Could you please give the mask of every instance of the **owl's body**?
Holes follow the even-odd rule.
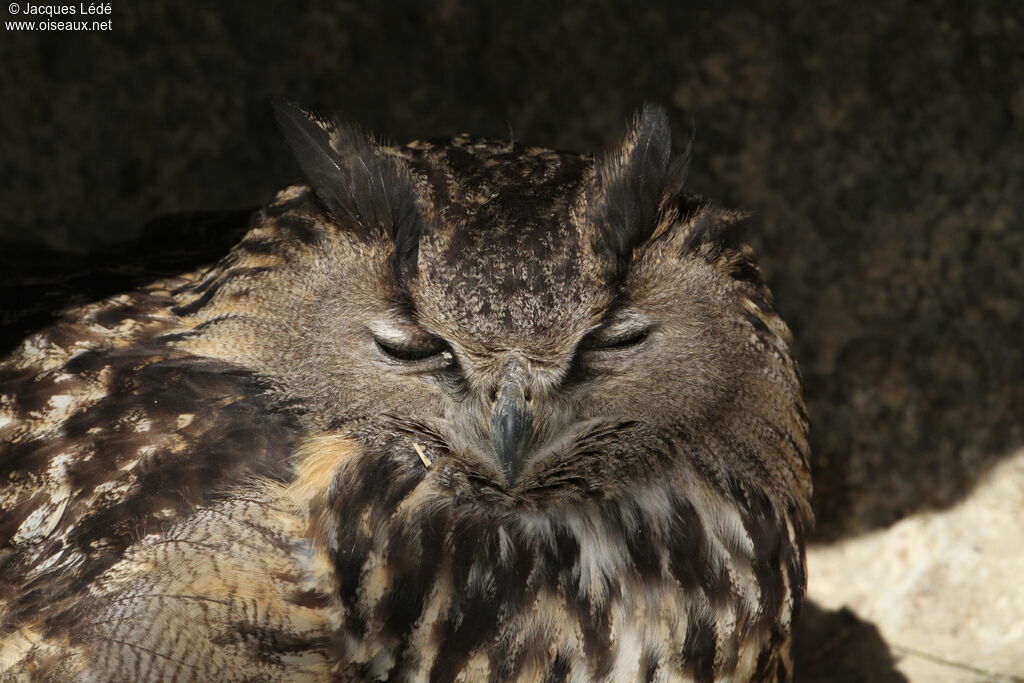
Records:
[[[287,110],[282,125],[313,187],[292,186],[256,215],[246,238],[214,266],[68,313],[65,320],[27,340],[0,368],[0,672],[31,680],[788,680],[788,634],[803,591],[803,530],[809,518],[806,425],[787,334],[746,248],[730,242],[728,226],[738,218],[678,192],[683,167],[668,165],[667,125],[657,112],[646,111],[619,150],[603,160],[464,137],[379,149],[352,131]]]

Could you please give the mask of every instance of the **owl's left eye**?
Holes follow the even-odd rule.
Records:
[[[605,330],[586,340],[583,346],[584,350],[595,351],[608,351],[625,350],[641,345],[649,336],[652,328],[645,327],[618,331],[609,334]]]
[[[638,345],[648,338],[650,332],[649,328],[644,328],[609,338],[596,341],[591,348],[598,350],[617,350],[629,348]]]

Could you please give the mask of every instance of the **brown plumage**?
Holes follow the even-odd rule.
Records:
[[[736,215],[681,192],[686,160],[670,162],[669,124],[661,110],[645,108],[621,144],[600,159],[462,136],[392,148],[378,146],[351,128],[283,106],[278,119],[312,187],[290,187],[255,215],[246,237],[214,266],[68,312],[61,322],[27,339],[0,368],[0,678],[16,680],[789,680],[788,636],[804,590],[803,534],[810,517],[806,422],[788,335],[748,249],[735,240]]]

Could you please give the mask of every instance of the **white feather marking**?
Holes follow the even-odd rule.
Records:
[[[625,560],[628,554],[617,534],[611,534],[594,509],[591,514],[575,514],[567,516],[567,521],[579,543],[580,551],[579,565],[581,594],[589,596],[598,603],[602,603],[607,598],[609,584],[626,571]]]
[[[66,482],[61,481],[59,485],[50,495],[50,499],[47,503],[39,505],[33,512],[29,514],[19,527],[11,541],[17,544],[48,537],[52,533],[59,523],[68,504],[70,497],[70,488]]]
[[[66,394],[60,394],[51,396],[48,402],[48,407],[50,410],[50,415],[54,417],[67,414],[69,410],[74,404],[75,400],[74,397]]]

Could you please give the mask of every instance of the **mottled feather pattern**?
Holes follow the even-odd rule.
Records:
[[[347,441],[329,437],[307,446],[323,454],[337,448],[331,484],[311,501],[313,531],[336,582],[331,594],[343,622],[345,659],[363,665],[355,681],[385,673],[400,679],[450,680],[463,671],[473,671],[472,679],[538,680],[552,677],[561,654],[566,680],[711,680],[717,671],[730,671],[739,681],[753,677],[759,668],[776,671],[775,648],[786,639],[794,608],[790,587],[803,584],[796,529],[763,499],[753,499],[737,509],[692,472],[681,469],[672,481],[638,482],[640,488],[588,502],[569,513],[555,513],[545,505],[543,492],[514,501],[495,491],[489,507],[465,504],[481,497],[473,482],[456,468],[427,472],[407,442],[357,448]],[[693,659],[677,647],[689,638]],[[545,647],[541,657],[530,651],[539,642]]]
[[[28,340],[5,364],[0,379],[0,395],[4,396],[2,520],[3,564],[3,630],[65,641],[68,629],[74,627],[95,583],[140,539],[163,529],[207,503],[223,486],[257,473],[282,478],[295,427],[293,417],[265,400],[260,382],[244,368],[186,354],[160,341],[161,336],[182,326],[169,312],[174,303],[172,292],[188,280],[162,282],[136,295],[122,296],[69,314],[69,320]],[[73,338],[75,343],[62,347],[62,341]]]
[[[679,191],[686,163],[670,163],[667,120],[651,108],[643,112],[621,146],[598,158],[460,136],[380,148],[341,123],[288,110],[278,115],[312,185],[290,187],[253,216],[248,234],[216,265],[68,312],[59,323],[27,339],[0,367],[0,680],[786,681],[790,679],[789,636],[804,590],[803,534],[810,521],[805,414],[787,332],[750,252],[733,230],[745,218]],[[492,455],[492,416],[508,377],[530,377],[518,410],[534,411],[518,465],[510,470]],[[379,343],[404,337],[433,344],[407,361],[388,356]]]

